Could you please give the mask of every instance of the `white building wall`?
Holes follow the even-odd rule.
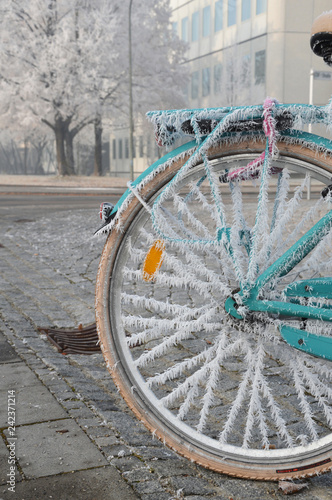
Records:
[[[278,98],[282,102],[309,102],[309,81],[310,69],[321,70],[328,70],[323,61],[312,53],[309,44],[312,21],[321,13],[332,8],[331,0],[253,0],[224,0],[220,3],[216,0],[170,0],[173,11],[173,23],[180,38],[184,36],[182,28],[183,20],[188,17],[188,46],[187,59],[191,74],[199,72],[199,91],[197,97],[193,96],[192,89],[188,88],[188,107],[211,107],[228,105],[230,97],[233,104],[259,103],[268,95]],[[244,85],[238,84],[234,95],[229,96],[227,90],[216,93],[214,89],[214,66],[222,63],[224,72],[227,52],[233,52],[233,60],[245,59],[250,61],[250,81],[246,81]],[[314,86],[314,104],[320,104],[327,102],[332,90],[331,82],[316,80]],[[264,80],[257,78],[256,54],[265,52],[265,71]],[[203,12],[206,7],[210,7],[210,34],[205,37],[203,31]],[[210,93],[204,96],[203,85],[203,72],[204,68],[210,68]],[[215,30],[216,7],[222,5],[223,26],[219,31]],[[193,16],[197,11],[200,19],[198,40],[193,40]],[[229,26],[228,17],[232,4],[236,9],[236,23]],[[242,9],[250,4],[250,17],[242,20]],[[263,11],[257,14],[257,8],[263,5]]]
[[[163,153],[157,145],[154,136],[153,126],[146,120],[142,123],[136,124],[133,141],[133,149],[134,155],[133,162],[135,178],[151,164],[159,158]],[[112,129],[110,136],[110,175],[117,177],[123,177],[130,178],[129,142],[129,127],[124,126]]]
[[[310,48],[310,36],[313,20],[323,12],[332,9],[332,0],[170,0],[173,28],[180,38],[187,37],[188,48],[185,60],[192,78],[187,91],[187,108],[199,108],[262,103],[266,96],[276,97],[282,103],[302,102],[309,103],[309,81],[311,68],[317,71],[332,71],[324,63],[322,59],[314,55]],[[134,165],[135,177],[163,153],[156,148],[152,128],[145,122],[137,127],[135,134],[135,152]],[[125,144],[129,136],[128,128],[120,128],[112,131],[110,142],[110,175],[129,177],[129,162]],[[313,103],[319,105],[327,103],[332,93],[332,80],[314,80],[313,93]],[[208,33],[204,33],[203,14],[210,11]],[[236,16],[234,24],[230,25],[228,19],[232,4],[236,9]],[[221,7],[222,25],[216,26],[216,9]],[[220,86],[216,78],[221,67],[223,76]],[[250,4],[248,14],[244,20],[241,11]],[[206,84],[203,90],[203,79],[206,83],[208,74],[210,79],[208,92]],[[197,96],[195,92],[195,78],[198,79]],[[143,139],[143,151],[139,145]],[[119,152],[122,141],[122,156]],[[197,38],[194,32],[198,26]],[[229,79],[232,73],[234,82]],[[244,72],[245,66],[249,70]]]

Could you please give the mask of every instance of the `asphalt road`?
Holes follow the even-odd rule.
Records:
[[[99,222],[98,216],[100,204],[105,201],[115,204],[123,193],[115,194],[110,194],[107,192],[95,194],[80,192],[63,194],[63,193],[56,194],[46,193],[24,193],[2,192],[0,195],[0,218],[7,221],[21,221],[32,220],[44,216],[48,216],[56,212],[67,212],[75,210],[88,209],[96,209],[96,229]]]

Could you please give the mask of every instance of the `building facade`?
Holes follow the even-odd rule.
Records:
[[[187,92],[189,106],[197,108],[254,103],[261,103],[267,95],[274,97],[285,103],[309,101],[310,74],[311,67],[317,71],[328,71],[323,61],[312,53],[309,42],[312,23],[315,18],[323,12],[332,9],[331,0],[170,0],[173,11],[173,30],[182,39],[188,43],[187,63],[191,74],[191,82]],[[332,91],[332,80],[315,80],[312,97],[315,104],[327,103]]]
[[[154,131],[152,126],[147,120],[143,123],[135,123],[133,142],[133,161],[135,178],[148,167],[152,163],[162,155],[154,138]],[[110,175],[117,177],[130,177],[129,141],[129,125],[123,125],[112,129],[110,136]]]
[[[332,9],[331,0],[170,0],[172,11],[172,27],[175,35],[188,44],[186,63],[191,78],[186,92],[188,108],[199,108],[262,103],[266,96],[276,97],[282,103],[300,102],[305,103],[311,102],[318,105],[327,103],[332,93],[332,73],[322,60],[313,54],[310,48],[310,36],[313,20],[323,12]],[[125,175],[129,170],[129,163],[125,153],[125,142],[128,138],[128,129],[114,131],[111,143],[111,175]],[[136,173],[143,171],[151,160],[157,159],[157,151],[151,148],[143,134],[138,134],[135,143],[134,169]],[[316,76],[311,78],[310,87],[310,73]]]

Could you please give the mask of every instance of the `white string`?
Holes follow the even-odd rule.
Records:
[[[147,210],[150,215],[152,214],[152,210],[151,209],[143,199],[138,192],[136,188],[132,185],[131,181],[128,181],[127,186],[128,188],[133,194],[140,202],[145,209]]]

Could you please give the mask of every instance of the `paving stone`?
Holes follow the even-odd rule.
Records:
[[[168,448],[164,446],[160,442],[160,446],[140,447],[136,447],[137,454],[145,460],[161,460],[178,459],[178,455],[177,455]]]
[[[141,468],[143,464],[141,460],[140,460],[136,457],[132,455],[131,455],[124,458],[115,458],[111,460],[111,464],[115,466],[118,469],[123,472],[126,471],[130,471],[134,469]]]
[[[48,390],[38,379],[24,363],[16,363],[15,366],[9,366],[13,364],[4,364],[0,365],[0,395],[1,401],[7,401],[8,390],[15,390],[15,399],[18,410],[16,412],[16,425],[19,425],[63,418],[67,416],[65,412]],[[7,427],[8,414],[7,405],[0,405],[0,427]],[[20,406],[24,411],[19,411]]]
[[[64,408],[69,409],[76,409],[85,408],[86,405],[81,401],[80,400],[64,399],[61,398],[61,403]]]
[[[161,477],[169,477],[181,475],[195,475],[195,472],[191,463],[183,459],[179,458],[176,460],[151,461],[147,462],[147,464],[152,470]]]
[[[16,466],[12,461],[15,455],[16,458],[16,449],[12,449],[12,454],[10,454],[10,448],[8,448],[8,443],[5,443],[1,436],[0,438],[0,485],[7,485],[7,482],[10,481],[17,482],[22,480],[22,477]],[[2,490],[0,486],[0,492]]]
[[[0,363],[19,362],[21,361],[21,359],[13,348],[9,343],[0,332]]]
[[[144,494],[144,496],[140,498],[142,498],[145,500],[178,500],[174,497],[172,497],[171,498],[170,493],[166,493],[156,492],[152,494]]]
[[[101,428],[99,427],[105,428],[100,420],[93,415],[92,411],[90,414],[90,418],[77,418],[77,421],[81,427],[86,428],[86,429],[89,428],[92,430],[94,428]]]
[[[103,451],[107,456],[112,455],[112,449],[114,445],[121,445],[119,438],[112,434],[108,436],[96,436],[95,433],[91,433],[93,434],[89,434],[89,435],[99,447],[103,449]]]
[[[133,452],[130,450],[124,445],[120,443],[113,444],[115,445],[102,446],[102,449],[106,456],[107,455],[107,460],[111,460],[111,457],[115,458],[116,457],[121,458],[127,456],[133,455]],[[94,441],[100,446],[100,442],[98,438]]]
[[[278,488],[277,483],[263,482],[256,482],[245,480],[239,480],[231,478],[224,482],[223,486],[225,490],[229,495],[229,496],[234,498],[234,500],[244,498],[252,500],[257,500],[260,498],[265,498],[272,495],[277,498],[279,493],[281,498],[280,491],[278,494]],[[296,497],[299,498],[297,493]]]
[[[113,399],[109,398],[110,399],[95,401],[94,399],[94,407],[98,410],[103,412],[106,411],[119,411],[119,406],[116,404],[115,403]],[[105,398],[105,394],[104,392],[104,396]]]
[[[71,409],[69,410],[69,414],[74,418],[85,418],[83,419],[91,418],[91,416],[93,416],[92,412],[86,407],[85,408],[75,409]]]
[[[191,477],[186,477],[179,476],[172,478],[171,482],[173,486],[176,490],[181,490],[183,495],[191,495],[204,494],[211,495],[215,493],[216,491],[208,482],[203,479],[196,477],[197,478]]]
[[[151,435],[139,421],[126,414],[121,413],[117,412],[105,412],[106,418],[109,422],[121,435],[125,441],[129,444],[133,446],[137,446],[145,444],[151,440],[152,441]]]
[[[205,496],[197,495],[186,495],[184,498],[187,500],[206,500],[207,497]],[[212,496],[214,497],[208,497],[214,500],[224,500],[228,497]]]
[[[154,495],[157,493],[161,493],[165,492],[163,488],[161,486],[158,481],[145,481],[140,483],[134,482],[133,486],[137,492],[141,495],[150,495]]]
[[[19,446],[19,463],[26,477],[29,478],[47,476],[75,470],[80,470],[98,466],[106,465],[107,461],[81,429],[73,420],[69,418],[52,422],[48,422],[19,427],[16,429]]]
[[[104,500],[134,500],[139,498],[132,488],[122,480],[118,472],[111,465],[97,469],[87,470],[35,479],[25,480],[16,485],[15,493],[15,497],[0,486],[0,494],[3,500],[21,499],[28,500],[40,500],[44,499],[63,500],[72,500],[76,499],[93,500],[101,499]]]

